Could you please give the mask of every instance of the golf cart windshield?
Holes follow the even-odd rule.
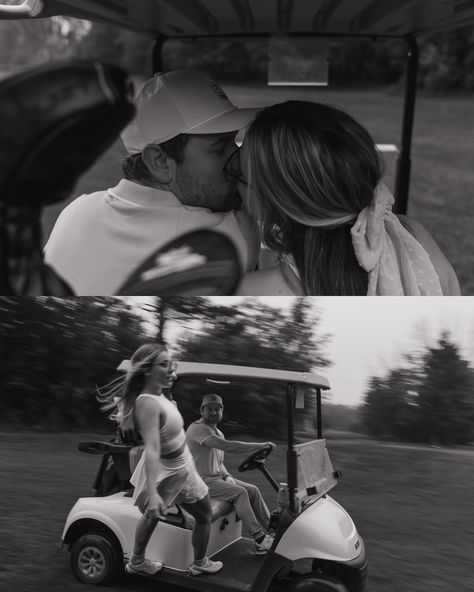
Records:
[[[305,503],[315,501],[324,495],[334,487],[337,483],[334,470],[326,446],[326,440],[322,439],[295,445],[295,449],[297,460],[297,490],[296,495],[299,507],[304,507]]]

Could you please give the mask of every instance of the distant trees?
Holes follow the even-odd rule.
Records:
[[[125,303],[116,301],[112,298],[105,299],[81,298],[61,299],[43,297],[35,299],[0,298],[0,420],[3,425],[54,430],[72,428],[91,428],[104,425],[104,417],[98,410],[96,398],[96,385],[102,385],[116,375],[116,367],[124,357],[128,357],[143,340],[146,332],[142,318]]]
[[[304,371],[326,366],[329,362],[324,352],[326,337],[317,335],[319,313],[307,298],[295,299],[292,307],[287,311],[264,305],[253,299],[223,305],[206,298],[182,298],[152,299],[142,302],[131,299],[86,297],[66,299],[43,297],[32,299],[0,298],[0,426],[52,430],[85,429],[102,429],[109,424],[96,399],[96,385],[103,385],[117,375],[116,368],[123,358],[128,358],[141,343],[167,337],[174,343],[174,335],[179,336],[176,346],[178,360],[235,364]],[[284,392],[266,384],[245,385],[245,397],[241,397],[243,385],[232,386],[227,390],[229,419],[236,429],[240,426],[271,437],[281,433],[284,415]],[[187,422],[195,418],[203,392],[203,385],[190,382],[179,390],[179,404]]]
[[[319,315],[309,300],[302,298],[296,298],[291,308],[285,312],[252,299],[247,299],[235,307],[210,305],[202,314],[201,327],[192,333],[184,335],[178,344],[180,349],[179,357],[184,360],[211,363],[220,363],[310,372],[328,365],[329,361],[323,349],[328,338],[317,334]],[[264,382],[244,383],[233,380],[231,385],[208,384],[204,385],[198,381],[187,380],[184,386],[179,385],[179,406],[187,423],[198,417],[201,398],[205,393],[218,392],[224,397],[226,408],[226,433],[248,430],[266,437],[282,437],[285,425],[285,386]],[[315,414],[308,396],[306,409],[299,414]]]
[[[147,76],[151,73],[152,49],[154,42],[152,38],[112,26],[59,16],[46,19],[28,20],[0,20],[0,71],[7,71],[26,66],[73,58],[99,60],[120,66],[131,74]]]
[[[384,377],[373,377],[365,397],[362,413],[364,426],[368,433],[379,438],[396,439],[443,445],[464,444],[474,440],[474,370],[460,354],[458,347],[447,334],[443,334],[436,345],[428,348],[421,356],[408,356],[406,367],[393,369]]]
[[[49,19],[0,21],[0,70],[6,71],[22,66],[75,57],[80,58],[99,59],[122,67],[131,74],[144,77],[151,75],[153,38],[108,25],[57,16]],[[268,52],[266,41],[233,40],[224,42],[198,41],[173,41],[164,45],[164,66],[167,70],[179,68],[196,68],[206,70],[217,79],[224,82],[229,80],[241,82],[267,81]],[[396,84],[404,74],[406,48],[403,42],[398,40],[379,41],[338,39],[331,41],[329,59],[330,63],[329,78],[330,84],[336,86],[379,86]],[[471,26],[422,37],[419,41],[420,53],[419,87],[437,91],[464,91],[474,89],[474,31]]]

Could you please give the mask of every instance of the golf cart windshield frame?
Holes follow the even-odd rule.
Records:
[[[234,379],[254,381],[263,380],[271,382],[286,383],[287,435],[287,482],[289,494],[289,511],[292,515],[297,512],[298,470],[298,461],[297,457],[294,427],[297,392],[297,386],[302,384],[306,395],[312,386],[316,392],[317,426],[317,438],[322,440],[322,390],[328,390],[330,387],[328,382],[324,377],[310,373],[286,371],[252,367],[199,363],[177,362],[177,371],[178,377],[176,382],[186,377],[194,376],[205,377],[209,379]]]

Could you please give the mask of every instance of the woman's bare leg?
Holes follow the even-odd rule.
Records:
[[[141,556],[145,554],[146,547],[159,521],[158,519],[151,519],[144,515],[143,515],[138,522],[135,534],[135,538],[133,550],[134,555]]]
[[[195,561],[202,561],[205,557],[209,539],[211,518],[211,507],[209,495],[208,494],[203,498],[195,503],[189,504],[185,503],[181,504],[185,510],[193,516],[196,522],[193,532],[192,538],[192,542],[194,550],[194,557]]]

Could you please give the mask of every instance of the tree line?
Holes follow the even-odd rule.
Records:
[[[44,297],[26,299],[1,297],[0,302],[0,429],[28,429],[54,431],[113,431],[114,426],[100,408],[96,390],[118,376],[117,366],[142,343],[163,340],[170,342],[175,359],[206,363],[221,363],[321,373],[332,363],[326,351],[331,336],[322,334],[319,326],[322,313],[313,299],[295,298],[289,308],[284,310],[264,304],[261,300],[250,298],[224,305],[207,298],[96,298],[88,297],[64,299]],[[325,396],[324,428],[364,432],[373,438],[445,445],[461,445],[474,441],[474,369],[463,357],[454,339],[444,332],[434,344],[406,354],[402,363],[382,376],[372,376],[358,410],[330,404],[331,392]],[[177,381],[173,391],[186,425],[198,417],[201,397],[211,391],[223,395],[226,409],[224,427],[227,435],[251,433],[270,439],[283,438],[286,432],[285,387],[267,383],[233,381],[229,384],[213,384],[195,378]],[[316,411],[314,396],[307,396],[304,410],[297,410],[297,430],[314,432]]]
[[[151,60],[153,40],[148,37],[107,25],[61,17],[53,17],[49,19],[0,21],[0,71],[9,71],[21,66],[69,58],[99,59],[122,67],[131,74],[148,77],[152,71]],[[172,42],[164,45],[164,68],[168,70],[178,68],[199,68],[207,71],[219,81],[226,82],[230,77],[237,82],[267,81],[268,51],[266,42],[236,40],[231,42]],[[335,40],[330,42],[329,61],[329,83],[333,86],[378,86],[397,85],[404,75],[406,48],[403,42],[395,40],[382,41],[360,40]],[[420,54],[419,87],[434,91],[472,91],[474,87],[474,29],[469,26],[422,37],[419,41]]]
[[[190,361],[235,364],[303,371],[310,371],[316,363],[322,367],[329,363],[324,352],[325,336],[315,337],[318,315],[305,299],[297,299],[287,312],[249,300],[236,307],[215,304],[204,298],[181,298],[157,299],[140,306],[132,299],[106,298],[81,298],[61,299],[49,297],[32,299],[0,298],[0,429],[75,430],[106,430],[112,433],[113,427],[97,401],[97,389],[118,376],[117,367],[123,359],[128,359],[140,344],[160,340],[174,333],[180,336],[173,340],[175,358]],[[202,396],[216,388],[225,396],[230,433],[245,430],[270,437],[284,434],[285,399],[282,391],[257,383],[214,386],[191,381],[183,382],[175,396],[187,424],[197,417]]]
[[[438,343],[417,354],[407,355],[403,364],[393,369],[384,377],[373,377],[366,393],[360,416],[363,427],[371,436],[382,439],[416,442],[433,445],[463,445],[474,441],[474,370],[467,360],[463,359],[456,342],[445,332],[439,339]]]

